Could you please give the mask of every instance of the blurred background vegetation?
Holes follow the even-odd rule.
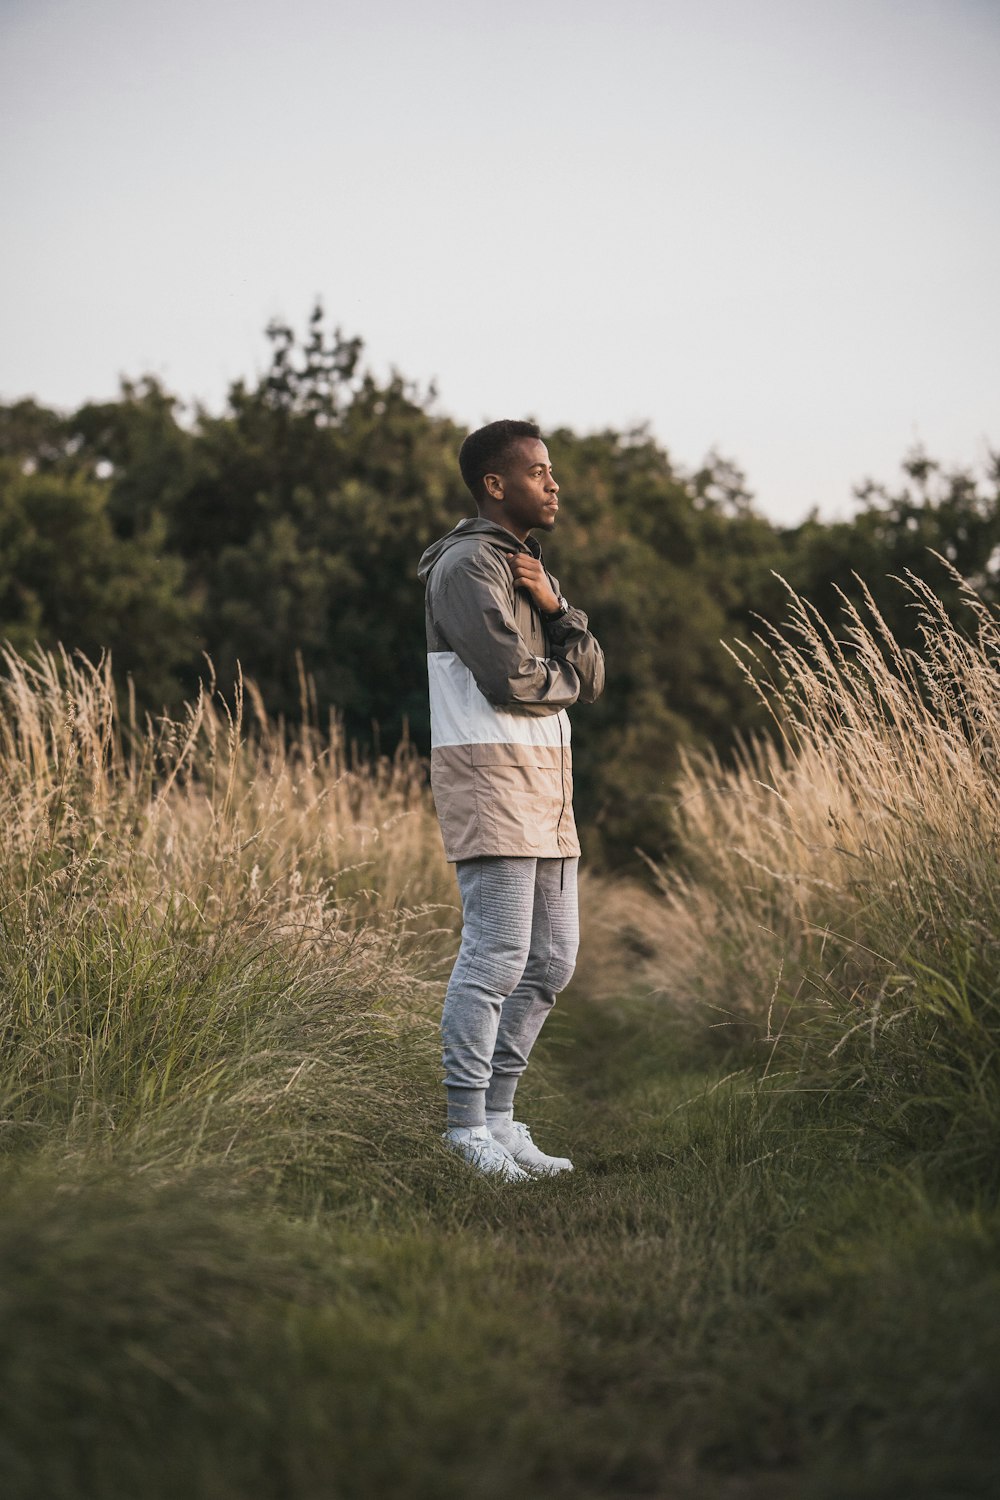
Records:
[[[472,510],[455,462],[464,430],[436,411],[434,393],[395,375],[381,384],[363,369],[361,340],[331,329],[317,304],[304,336],[279,322],[269,326],[270,364],[256,383],[235,382],[222,414],[187,408],[154,377],[123,382],[119,399],[63,414],[29,399],[0,406],[0,635],[20,653],[61,643],[94,659],[109,651],[119,688],[132,677],[141,711],[175,714],[194,697],[208,657],[225,688],[241,670],[258,685],[269,711],[290,726],[302,720],[305,681],[319,722],[335,707],[349,744],[391,752],[407,732],[421,751],[429,745],[421,592],[414,570],[422,548]],[[949,472],[918,451],[905,458],[898,488],[864,482],[850,520],[826,521],[814,513],[794,528],[775,525],[756,507],[737,466],[713,454],[694,472],[680,470],[646,429],[578,434],[565,429],[547,434],[566,505],[545,557],[572,599],[586,607],[609,660],[608,690],[600,705],[575,717],[578,809],[590,859],[611,869],[630,862],[637,847],[657,859],[674,848],[669,797],[681,750],[711,747],[727,755],[737,738],[763,726],[761,709],[720,643],[752,637],[758,616],[777,621],[787,609],[783,578],[833,625],[840,617],[840,591],[857,600],[859,573],[902,647],[916,644],[912,603],[889,575],[933,573],[949,608],[960,601],[927,549],[937,550],[992,603],[1000,582],[1000,454],[991,454],[983,473]]]

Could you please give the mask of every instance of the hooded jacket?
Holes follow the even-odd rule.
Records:
[[[533,536],[523,543],[501,525],[479,518],[465,520],[424,552],[417,572],[426,585],[426,622],[431,722],[431,785],[448,861],[488,856],[572,857],[580,852],[572,805],[572,768],[568,706],[596,701],[604,687],[604,658],[583,611],[572,607],[557,621],[544,621],[532,595],[515,587],[506,556],[521,551],[541,560],[541,550]],[[547,573],[553,592],[560,594],[558,581]]]

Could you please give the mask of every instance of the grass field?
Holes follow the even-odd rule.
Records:
[[[804,1497],[985,1497],[996,1493],[1000,1464],[995,1412],[1000,1370],[1000,1219],[995,1188],[997,1065],[991,875],[997,875],[989,724],[1000,726],[991,637],[961,638],[931,619],[928,681],[905,675],[866,625],[833,672],[808,619],[780,685],[783,753],[751,748],[736,770],[693,764],[680,800],[686,871],[664,873],[661,893],[589,881],[582,974],[547,1027],[518,1108],[544,1146],[574,1155],[572,1177],[508,1187],[477,1178],[441,1148],[437,1014],[458,915],[416,763],[351,766],[334,732],[292,742],[205,699],[179,725],[123,726],[106,675],[71,662],[8,663],[0,748],[3,1167],[0,1176],[0,1491],[6,1499],[323,1500],[327,1497]]]

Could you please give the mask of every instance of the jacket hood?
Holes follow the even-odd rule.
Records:
[[[510,531],[497,523],[479,517],[462,519],[451,531],[427,548],[420,559],[417,572],[421,581],[425,581],[440,558],[449,548],[471,536],[481,535],[490,539],[507,551],[525,550],[536,556],[540,555],[540,550],[531,538],[527,544],[521,543]]]

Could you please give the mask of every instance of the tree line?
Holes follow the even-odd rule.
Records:
[[[473,510],[455,461],[465,431],[435,409],[434,393],[395,375],[379,382],[362,365],[363,343],[331,328],[317,305],[302,336],[280,322],[269,326],[270,363],[260,379],[233,383],[221,413],[186,408],[153,377],[123,382],[118,399],[59,413],[31,399],[0,405],[0,636],[23,654],[59,643],[94,658],[110,650],[119,682],[130,676],[146,712],[176,711],[212,665],[223,686],[241,669],[258,684],[269,711],[293,722],[302,711],[301,680],[309,680],[319,718],[334,706],[357,744],[392,751],[407,728],[418,750],[429,747],[422,592],[414,570],[423,547]],[[570,597],[585,606],[609,660],[607,694],[574,722],[578,807],[590,855],[618,864],[639,848],[656,857],[670,847],[670,787],[680,746],[711,744],[725,757],[737,737],[762,727],[758,708],[721,642],[751,639],[760,621],[785,617],[786,584],[809,599],[836,631],[844,596],[859,598],[858,575],[868,584],[890,628],[904,644],[918,645],[918,623],[894,577],[908,570],[930,579],[950,609],[959,609],[957,586],[932,555],[937,551],[995,603],[1000,593],[1000,453],[991,454],[982,473],[948,471],[919,451],[905,457],[897,487],[866,482],[850,520],[778,526],[757,510],[738,468],[714,454],[696,471],[679,469],[646,429],[581,434],[561,429],[545,434],[566,505],[544,552]]]

